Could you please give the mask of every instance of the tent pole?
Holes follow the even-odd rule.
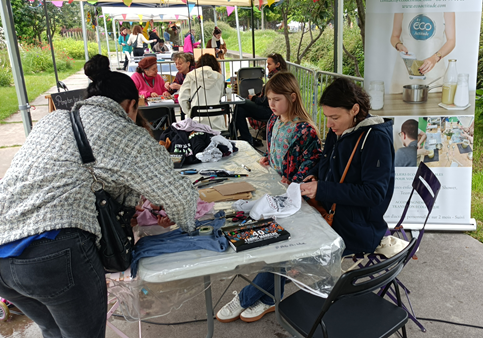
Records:
[[[25,135],[28,136],[32,128],[32,121],[30,113],[30,106],[29,104],[21,60],[18,45],[16,32],[14,24],[12,9],[10,0],[2,0],[0,3],[0,10],[1,18],[4,29],[6,42],[9,47],[7,49],[9,56],[10,63],[19,105],[19,108],[23,123]]]
[[[80,0],[81,14],[82,28],[84,44],[85,58],[86,63],[89,59],[88,46],[87,33],[85,17],[84,10],[84,2]]]
[[[252,54],[254,59],[255,57],[255,43],[254,26],[254,10],[253,5],[254,7],[253,0],[251,0],[251,19],[252,37]]]
[[[52,38],[50,30],[50,25],[48,13],[47,8],[47,3],[48,2],[44,1],[44,10],[46,21],[47,36],[49,40],[49,43],[51,48],[51,52],[54,70],[56,82],[56,84],[58,92],[60,92],[59,82],[56,64],[55,57],[54,48],[52,40]]]
[[[201,30],[202,40],[202,47],[203,45],[202,49],[205,45],[205,39],[204,32],[203,17],[202,12],[200,15],[199,8],[201,7],[198,7],[198,15],[200,19]]]
[[[116,23],[114,18],[113,17],[112,24],[113,30],[114,42],[116,50],[116,53],[118,65],[119,69],[120,67],[119,53],[118,48],[118,41],[116,31],[116,27],[117,23]]]
[[[214,23],[216,27],[217,25],[217,21],[216,10],[216,6],[213,6],[214,16]]]
[[[241,43],[240,30],[239,23],[238,8],[239,7],[235,6],[236,23],[237,33],[238,40],[239,54],[239,58],[242,59],[243,57],[242,47]]]
[[[337,73],[342,74],[343,42],[343,0],[334,0],[334,60],[334,72]]]
[[[262,6],[261,15],[261,30],[265,30],[264,17],[264,10],[265,6],[266,5]]]
[[[96,15],[95,13],[96,19],[96,32],[98,48],[98,52],[101,56],[102,55],[102,51],[100,35],[99,28],[99,23],[98,18],[99,20],[97,9],[96,7]]]
[[[109,38],[109,34],[107,28],[106,16],[103,10],[103,16],[105,29],[105,33],[107,45],[108,58],[110,59],[110,53]]]

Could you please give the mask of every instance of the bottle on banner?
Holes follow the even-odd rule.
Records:
[[[454,104],[454,98],[457,86],[458,76],[456,65],[456,59],[450,59],[448,65],[446,72],[444,76],[442,96],[442,104]]]
[[[384,92],[385,94],[384,86],[384,82],[382,81],[371,81],[370,84],[368,94],[369,92],[371,105],[372,110],[379,110],[383,108],[384,104]]]
[[[463,107],[469,104],[469,87],[468,82],[469,78],[469,74],[461,73],[463,74],[458,74],[458,81],[454,99],[454,104],[459,107]]]

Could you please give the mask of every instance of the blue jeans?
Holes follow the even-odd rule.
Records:
[[[0,296],[10,301],[40,326],[44,338],[65,337],[73,338],[82,337],[105,337],[107,306],[107,292],[104,268],[99,258],[95,242],[95,236],[79,229],[62,229],[55,240],[43,239],[32,242],[19,257],[0,259]]]
[[[242,308],[247,308],[255,304],[259,300],[263,303],[267,305],[273,305],[275,304],[273,299],[255,287],[253,285],[249,284],[241,290],[239,294],[240,304]],[[274,295],[274,274],[267,272],[260,273],[254,278],[253,283],[257,285],[269,293]],[[281,277],[281,299],[283,298],[284,286],[286,279],[285,277]]]

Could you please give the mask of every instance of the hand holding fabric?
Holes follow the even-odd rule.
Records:
[[[314,180],[303,184],[301,184],[300,188],[301,194],[302,196],[306,196],[312,199],[315,198],[317,192],[318,182]]]

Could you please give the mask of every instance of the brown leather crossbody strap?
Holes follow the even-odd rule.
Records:
[[[351,155],[346,166],[340,181],[340,183],[343,183],[344,180],[349,169],[349,168],[354,156],[361,139],[365,132],[362,132],[358,139]]]

